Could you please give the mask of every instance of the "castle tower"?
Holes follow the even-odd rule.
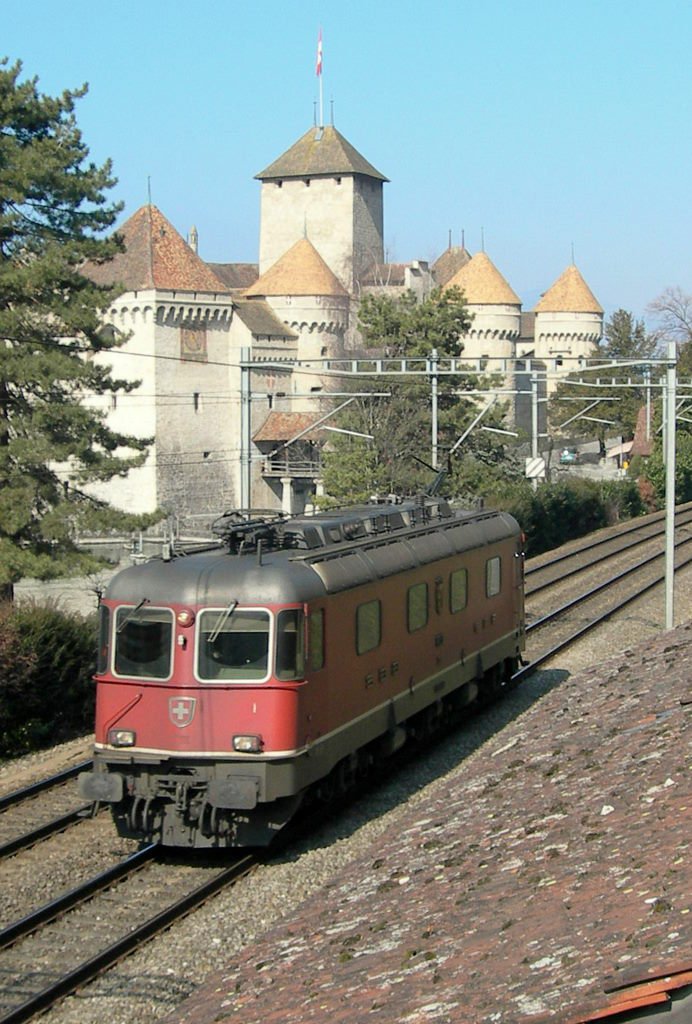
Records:
[[[384,259],[383,232],[383,183],[388,180],[378,171],[332,126],[312,128],[281,156],[255,177],[261,181],[260,236],[259,268],[262,275],[271,267],[301,238],[309,238],[315,248],[350,294],[355,290],[355,285],[373,263],[382,263]]]
[[[494,369],[503,369],[502,363],[493,368],[492,359],[506,359],[514,356],[514,346],[520,332],[521,301],[503,276],[484,252],[479,252],[459,269],[447,282],[445,290],[456,286],[464,293],[469,312],[473,314],[473,321],[468,332],[464,337],[464,355],[474,359],[487,359],[489,373]]]
[[[603,333],[603,309],[593,294],[576,266],[572,263],[543,295],[535,307],[534,339],[535,343],[534,354],[536,358],[556,362],[566,374],[578,360],[591,356]]]
[[[277,317],[298,335],[297,359],[304,360],[343,356],[345,335],[348,327],[349,297],[346,290],[309,240],[304,238],[298,241],[244,293],[247,299],[265,299]],[[318,377],[302,374],[295,380],[295,387],[301,391],[321,389],[323,381]],[[298,401],[292,408],[301,407]]]
[[[237,500],[232,465],[228,457],[228,422],[239,420],[239,410],[231,409],[238,387],[230,388],[229,371],[219,369],[229,362],[229,341],[235,306],[226,286],[199,257],[155,205],[146,205],[135,212],[119,230],[125,249],[106,264],[88,264],[83,272],[98,284],[122,284],[123,290],[104,313],[105,329],[126,339],[115,357],[107,351],[96,358],[101,362],[115,364],[119,378],[140,382],[132,390],[113,397],[90,395],[89,403],[103,409],[112,429],[154,439],[144,465],[130,471],[125,479],[116,478],[92,488],[92,493],[132,512],[150,512],[161,506],[179,514],[217,512]],[[200,456],[184,455],[193,448]]]

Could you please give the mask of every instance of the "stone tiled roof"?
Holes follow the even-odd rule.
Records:
[[[98,265],[91,263],[84,268],[84,273],[98,284],[120,284],[128,291],[155,289],[217,293],[226,293],[228,289],[221,279],[199,258],[161,212],[154,205],[146,205],[137,210],[118,231],[125,243],[125,251],[106,264]]]
[[[484,252],[479,252],[467,263],[460,268],[447,283],[445,288],[458,287],[464,292],[467,302],[472,305],[521,305],[521,301],[502,275]]]
[[[603,313],[603,309],[589,288],[577,267],[572,263],[558,279],[542,296],[534,308],[536,313],[551,312],[584,313]]]
[[[297,338],[299,336],[276,316],[267,303],[260,299],[234,299],[235,312],[254,336],[263,337]]]
[[[218,278],[232,291],[243,290],[251,286],[257,279],[259,275],[258,265],[251,263],[231,263],[227,264],[209,263],[207,265]]]
[[[469,263],[471,256],[464,246],[450,246],[446,251],[439,256],[432,266],[432,272],[435,282],[438,287],[444,287],[462,267]]]
[[[312,127],[292,146],[264,170],[254,177],[261,180],[359,174],[383,181],[389,180],[378,171],[331,125],[323,128]]]
[[[308,428],[320,418],[308,413],[293,413],[272,411],[259,429],[253,436],[253,442],[268,442],[287,441]],[[310,431],[304,435],[304,440],[316,440],[320,433]]]
[[[320,898],[313,897],[288,920],[231,958],[227,966],[169,1017],[180,1024],[204,1024],[231,1017],[247,1024],[350,1022],[457,1022],[465,1024],[581,1024],[665,999],[667,993],[692,985],[692,764],[692,693],[688,668],[692,654],[692,624],[687,624],[565,680],[449,775],[427,789],[424,800],[412,801],[366,854],[346,867]]]
[[[365,286],[402,286],[405,284],[406,272],[406,268],[411,264],[403,263],[377,263],[370,266],[363,275],[360,283]]]
[[[338,296],[345,297],[348,293],[308,239],[303,238],[297,242],[251,286],[245,292],[245,296]]]

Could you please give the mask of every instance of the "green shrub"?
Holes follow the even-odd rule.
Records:
[[[641,514],[644,510],[636,485],[630,480],[599,482],[576,478],[554,484],[542,484],[535,491],[528,482],[516,485],[503,494],[489,498],[488,503],[506,510],[516,518],[526,536],[526,551],[528,556],[535,556],[607,525]]]
[[[692,434],[678,429],[676,436],[675,504],[685,503],[692,500]],[[653,488],[659,509],[663,507],[666,499],[665,494],[666,469],[662,448],[658,446],[642,468],[642,476],[647,480]]]
[[[96,618],[87,619],[52,606],[28,604],[19,606],[5,605],[0,608],[0,757],[15,756],[68,739],[91,729],[94,709],[94,688],[92,680],[96,643]]]

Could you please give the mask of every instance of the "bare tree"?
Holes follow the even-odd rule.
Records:
[[[680,287],[672,287],[667,289],[648,306],[647,310],[657,318],[658,326],[652,335],[659,342],[675,340],[678,352],[678,372],[686,377],[692,377],[692,295],[683,291]]]
[[[647,308],[647,312],[653,314],[657,321],[658,325],[656,332],[660,340],[666,339],[675,340],[679,345],[689,343],[692,339],[692,295],[685,292],[680,287],[669,287],[658,298],[651,302]]]

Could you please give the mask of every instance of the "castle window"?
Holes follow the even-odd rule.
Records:
[[[279,188],[282,188],[283,183],[284,182],[280,180],[276,182],[276,186]]]
[[[342,179],[340,176],[335,178],[336,184],[339,185],[342,183]]]
[[[193,403],[194,411],[198,413],[200,406],[200,392],[193,392]]]
[[[310,187],[311,181],[310,179],[305,179],[305,183],[306,187]]]

